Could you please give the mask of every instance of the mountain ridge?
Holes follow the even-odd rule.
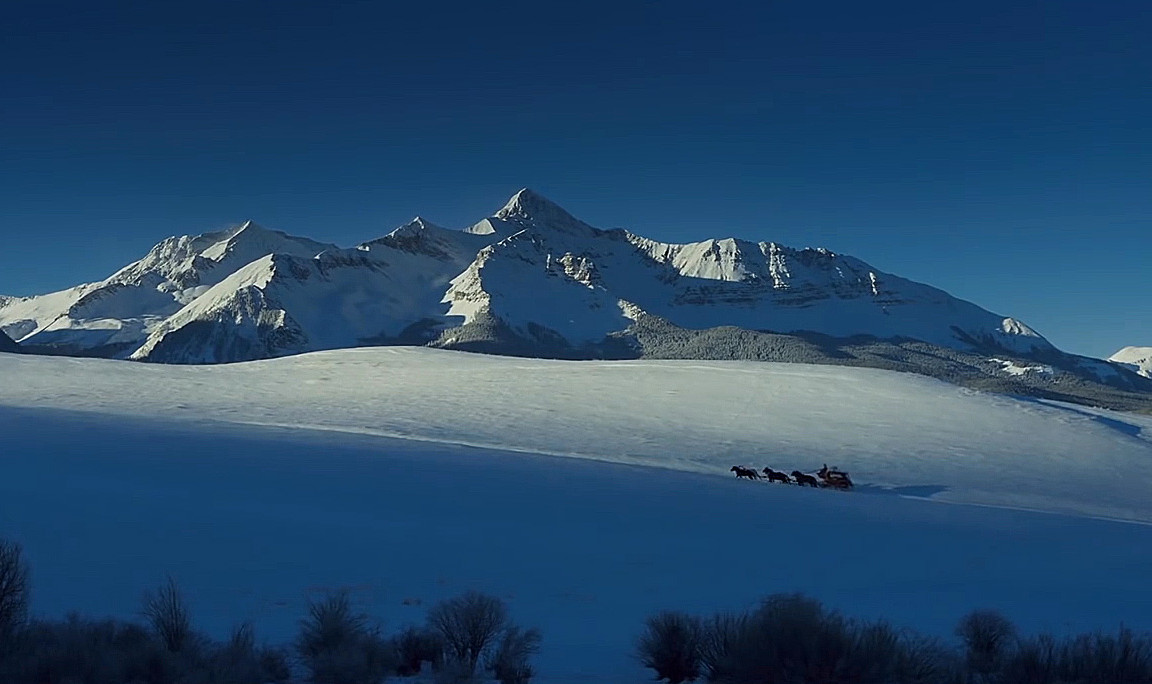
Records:
[[[671,354],[686,339],[698,355],[714,353],[699,346],[705,338],[738,358],[763,358],[765,344],[779,351],[782,338],[794,338],[796,352],[811,357],[808,338],[840,340],[816,344],[832,363],[851,355],[862,337],[876,341],[864,356],[883,364],[878,344],[912,370],[932,374],[919,350],[906,363],[908,341],[942,349],[941,358],[963,355],[963,366],[1007,378],[1029,391],[1040,391],[1047,373],[1017,370],[1036,364],[1125,391],[1152,391],[1152,383],[1125,365],[1065,354],[1020,320],[996,314],[931,286],[881,271],[858,259],[822,248],[793,248],[774,242],[719,237],[690,243],[663,243],[620,228],[605,230],[589,225],[546,198],[525,187],[491,215],[461,230],[446,229],[418,216],[383,236],[348,249],[264,228],[250,220],[222,231],[166,238],[144,256],[103,280],[36,297],[0,298],[0,328],[29,351],[176,363],[216,363],[252,360],[334,348],[387,344],[421,344],[502,354],[564,358],[630,358]],[[723,343],[711,331],[745,331]]]

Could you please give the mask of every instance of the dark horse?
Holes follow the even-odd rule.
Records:
[[[802,486],[807,485],[814,487],[820,487],[820,484],[814,476],[803,473],[795,469],[791,474],[796,481],[797,484]]]
[[[752,480],[757,480],[762,479],[759,473],[758,473],[753,469],[746,468],[741,466],[732,466],[731,472],[734,472],[737,478],[746,478]]]
[[[769,467],[764,467],[763,472],[769,482],[778,481],[787,484],[791,484],[791,481],[786,473],[774,470]]]

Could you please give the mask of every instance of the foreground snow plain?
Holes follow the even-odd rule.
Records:
[[[36,611],[57,616],[68,610],[132,617],[142,590],[171,574],[181,581],[201,626],[219,635],[246,618],[273,642],[289,639],[309,597],[332,588],[350,587],[361,606],[393,628],[420,621],[428,604],[472,587],[507,597],[517,621],[542,628],[541,682],[642,681],[648,677],[629,655],[644,616],[662,608],[709,611],[742,607],[771,592],[804,591],[854,616],[882,618],[944,636],[973,607],[998,607],[1027,630],[1152,629],[1152,590],[1145,581],[1152,559],[1152,418],[978,393],[922,377],[867,369],[730,362],[561,362],[484,356],[424,349],[383,348],[336,351],[230,366],[182,367],[0,354],[0,534],[23,541],[34,569]],[[850,494],[735,481],[726,469],[734,463],[809,471],[824,462],[845,467],[860,486]]]

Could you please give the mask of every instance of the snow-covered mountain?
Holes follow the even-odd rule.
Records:
[[[129,356],[133,359],[177,363],[214,363],[274,357],[307,351],[378,344],[421,343],[428,340],[430,331],[443,326],[443,296],[451,278],[463,270],[490,239],[460,231],[449,231],[417,218],[386,236],[350,250],[333,248],[309,258],[273,252],[254,260],[191,301],[188,305],[152,329],[144,343]]]
[[[0,300],[0,328],[15,340],[35,349],[60,353],[123,358],[136,351],[152,330],[216,285],[252,262],[270,254],[309,258],[336,247],[267,230],[249,221],[228,230],[195,236],[170,237],[157,245],[142,259],[127,266],[104,280],[41,296]]]
[[[660,243],[622,230],[602,231],[583,223],[544,198],[525,190],[517,194],[505,207],[470,230],[497,236],[501,239],[483,249],[447,291],[448,315],[467,324],[492,317],[534,342],[593,348],[628,328],[638,317],[655,316],[687,329],[702,329],[723,326],[788,333],[807,330],[835,337],[866,335],[884,339],[909,338],[964,349],[983,346],[1023,353],[1052,350],[1050,343],[1022,322],[991,313],[937,289],[879,271],[860,260],[819,249],[799,250],[768,242],[755,243],[729,238],[686,244]]]
[[[165,239],[143,258],[104,280],[37,297],[0,299],[0,327],[27,350],[175,363],[234,362],[333,348],[387,344],[419,344],[505,354],[566,358],[634,358],[640,356],[787,359],[801,344],[804,359],[889,367],[884,359],[917,355],[899,369],[946,375],[957,371],[924,368],[933,355],[1003,381],[1051,384],[1059,373],[1011,373],[1003,361],[1022,360],[1011,368],[1038,363],[1129,390],[1145,381],[1122,366],[1063,354],[1023,322],[991,312],[932,287],[883,272],[858,259],[821,249],[796,249],[774,243],[725,238],[686,244],[661,243],[623,230],[597,230],[526,188],[496,213],[463,230],[444,229],[418,218],[380,238],[349,250],[268,230],[248,222],[227,231]],[[866,350],[845,347],[863,340],[874,346]]]
[[[1110,357],[1110,361],[1120,364],[1130,368],[1144,377],[1152,378],[1152,347],[1142,347],[1130,346],[1122,349]]]

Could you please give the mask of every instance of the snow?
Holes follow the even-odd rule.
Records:
[[[1152,478],[1152,417],[1095,411],[1084,407],[980,393],[921,376],[861,368],[749,362],[646,361],[623,362],[567,362],[474,355],[421,348],[389,347],[334,351],[236,365],[181,368],[92,360],[21,356],[0,358],[0,404],[141,416],[159,415],[376,435],[721,474],[734,462],[764,461],[763,465],[813,470],[825,462],[849,469],[856,480],[878,486],[940,487],[937,500],[998,505],[1152,521],[1152,504],[1145,495]],[[999,476],[991,479],[983,468],[994,466]],[[1082,478],[1091,478],[1098,486],[1084,488]]]
[[[1023,364],[1015,361],[992,358],[988,360],[1000,365],[1002,371],[1010,375],[1017,376],[1021,376],[1031,374],[1050,376],[1054,374],[1054,369],[1050,366],[1039,364]]]
[[[55,293],[0,302],[0,328],[19,342],[34,345],[56,345],[90,349],[111,345],[123,345],[125,350],[115,355],[127,358],[151,333],[184,306],[253,262],[271,254],[309,258],[333,246],[268,230],[248,221],[231,229],[199,235],[168,238],[157,245],[142,259],[126,266],[102,282],[86,284]]]
[[[856,617],[880,617],[948,638],[956,618],[975,607],[999,607],[1025,630],[1152,629],[1152,593],[1145,576],[1152,559],[1152,526],[1098,517],[1152,522],[1152,417],[982,394],[921,377],[866,369],[729,362],[567,362],[508,358],[409,348],[339,350],[226,366],[189,367],[0,354],[0,533],[25,543],[34,572],[36,610],[58,616],[69,610],[133,617],[142,590],[173,574],[190,598],[197,623],[221,637],[240,620],[253,620],[264,639],[287,641],[309,597],[342,586],[392,629],[420,621],[429,603],[471,588],[505,596],[518,622],[541,627],[546,640],[538,661],[542,684],[602,681],[636,684],[649,678],[629,655],[645,614],[669,607],[703,612],[741,607],[770,592],[804,591]],[[848,469],[859,486],[852,494],[737,481],[725,470],[734,463],[809,471],[824,462]]]
[[[396,338],[411,324],[442,317],[448,308],[439,302],[450,278],[467,266],[488,239],[440,228],[418,218],[388,235],[350,250],[330,249],[308,259],[272,253],[247,265],[201,295],[155,329],[130,358],[179,363],[214,363],[273,357],[313,350],[360,346]]]
[[[44,345],[107,356],[164,361],[228,362],[349,346],[395,337],[414,326],[434,332],[484,317],[497,319],[529,339],[561,335],[554,347],[599,344],[648,313],[690,330],[726,326],[777,332],[816,332],[837,337],[909,338],[960,349],[990,344],[1020,354],[1053,350],[1045,339],[1023,323],[993,313],[934,288],[884,273],[857,259],[821,249],[793,249],[774,243],[715,238],[687,244],[660,243],[622,230],[599,231],[545,198],[524,188],[493,215],[462,231],[442,229],[419,217],[384,237],[348,250],[263,228],[250,221],[228,230],[165,239],[141,259],[102,281],[38,297],[0,301],[0,330],[31,347]],[[340,274],[329,277],[332,265],[338,261]],[[268,279],[249,283],[257,272]]]
[[[1142,347],[1130,346],[1122,349],[1112,356],[1109,360],[1124,365],[1146,377],[1152,378],[1152,347]]]

